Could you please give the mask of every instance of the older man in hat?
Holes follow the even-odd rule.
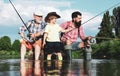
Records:
[[[41,50],[42,41],[44,29],[46,25],[45,22],[42,21],[43,17],[43,15],[38,11],[33,13],[33,17],[34,19],[33,20],[29,20],[26,25],[28,27],[26,28],[25,26],[21,26],[19,29],[19,33],[22,39],[20,40],[21,44],[21,49],[20,50],[21,56],[21,60],[24,60],[25,59],[26,51],[27,50],[31,50],[28,52],[32,52],[31,49],[32,51],[34,47],[35,59],[36,60],[40,59],[39,58],[39,57]],[[30,32],[28,35],[29,38],[26,38],[25,33],[25,32],[27,28]]]
[[[45,21],[48,23],[45,28],[45,32],[43,41],[43,45],[47,44],[46,45],[47,47],[45,51],[48,53],[47,58],[47,60],[51,60],[51,57],[54,52],[57,56],[58,54],[58,60],[62,60],[63,59],[62,56],[61,52],[63,49],[62,43],[60,41],[60,35],[59,37],[61,31],[62,32],[67,32],[72,30],[74,28],[64,30],[56,23],[56,19],[60,18],[60,16],[55,12],[49,12],[45,18]]]

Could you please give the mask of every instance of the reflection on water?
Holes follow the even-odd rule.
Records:
[[[19,76],[19,60],[13,59],[9,59],[5,60],[0,60],[0,76]]]
[[[45,74],[43,75],[48,76],[54,76],[55,75],[62,76],[62,61],[56,61],[58,60],[54,61],[50,61],[44,62],[44,69],[45,67],[44,72]]]
[[[120,61],[114,60],[96,60],[88,61],[84,61],[81,59],[75,59],[71,61],[60,61],[56,60],[50,61],[31,61],[27,60],[25,61],[21,61],[18,59],[10,59],[6,60],[0,60],[0,76],[120,76]]]
[[[42,72],[41,71],[43,67],[41,67],[41,62],[39,61],[21,61],[20,64],[20,76],[42,76]]]

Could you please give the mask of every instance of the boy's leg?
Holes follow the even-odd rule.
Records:
[[[47,56],[47,60],[51,60],[51,58],[52,54],[48,54]]]
[[[79,44],[79,48],[84,48],[85,46],[84,42],[80,42]]]
[[[61,53],[57,53],[58,57],[58,60],[63,60],[62,54]]]

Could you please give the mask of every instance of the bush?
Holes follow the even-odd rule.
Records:
[[[92,51],[93,58],[99,58],[102,59],[100,58],[105,59],[116,59],[120,58],[119,56],[120,54],[120,49],[119,45],[120,47],[120,42],[117,40],[113,40],[109,41],[105,41],[101,43],[97,44],[96,44],[92,46],[93,52]]]
[[[0,52],[0,59],[13,58],[20,58],[20,53],[19,53],[15,51],[7,51],[3,50],[1,51]]]

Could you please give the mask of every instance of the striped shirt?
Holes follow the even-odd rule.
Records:
[[[85,37],[83,27],[81,26],[79,27],[79,31],[78,33],[78,28],[75,29],[67,33],[64,33],[61,38],[62,41],[66,41],[68,39],[72,42],[76,42],[78,37],[78,36],[82,39],[80,40],[84,40]],[[72,21],[68,21],[64,23],[63,22],[60,26],[64,29],[68,29],[73,27],[70,26],[74,26],[73,25]]]

